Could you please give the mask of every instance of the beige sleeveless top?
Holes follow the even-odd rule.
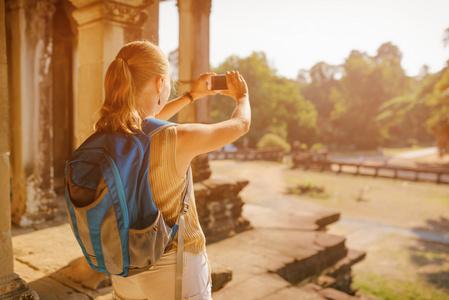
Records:
[[[152,138],[150,152],[149,180],[152,192],[153,200],[156,206],[161,212],[166,223],[171,227],[175,224],[177,218],[182,207],[182,196],[186,183],[186,174],[178,174],[176,163],[176,151],[177,133],[176,126],[172,126],[157,133]],[[193,189],[192,190],[189,207],[185,220],[184,251],[194,254],[203,254],[205,251],[205,237],[199,223],[194,194]],[[174,251],[177,246],[177,237],[173,240],[174,246],[170,251]]]

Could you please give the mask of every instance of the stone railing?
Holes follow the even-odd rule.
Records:
[[[209,159],[213,160],[222,159],[248,160],[259,160],[278,161],[282,161],[284,154],[282,150],[275,148],[270,149],[252,149],[233,151],[224,151],[220,150],[214,151],[209,153]]]
[[[294,162],[294,167],[297,168],[312,169],[322,171],[326,170],[341,173],[379,177],[418,181],[430,181],[438,183],[449,183],[449,169],[429,168],[418,167],[416,168],[390,165],[373,165],[344,162],[330,161],[320,161],[309,159],[302,160],[298,160]]]

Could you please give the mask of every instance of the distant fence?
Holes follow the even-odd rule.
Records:
[[[328,161],[300,160],[302,161],[296,161],[294,167],[301,167],[305,169],[310,169],[322,171],[332,171],[336,173],[344,173],[358,175],[399,179],[418,181],[429,181],[439,183],[449,183],[449,170],[444,169],[422,168],[413,168],[397,166],[381,165],[368,165],[344,162]]]
[[[282,161],[282,159],[284,154],[282,150],[276,149],[247,149],[249,150],[227,151],[214,151],[209,153],[209,159],[213,160],[224,159],[247,160],[259,160],[278,161]]]

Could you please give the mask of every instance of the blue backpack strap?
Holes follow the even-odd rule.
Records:
[[[144,119],[141,126],[142,126],[142,131],[146,134],[151,136],[162,130],[166,128],[177,124],[170,122],[157,119],[153,118],[147,118],[145,119]]]

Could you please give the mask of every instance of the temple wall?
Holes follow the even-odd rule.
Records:
[[[53,151],[52,74],[51,61],[53,48],[52,39],[52,19],[54,11],[54,1],[47,0],[36,1],[26,0],[16,1],[8,0],[6,4],[6,27],[8,62],[10,68],[9,77],[11,127],[10,132],[11,145],[12,191],[12,219],[15,224],[26,225],[43,221],[52,214],[55,209],[55,195],[53,185]]]

